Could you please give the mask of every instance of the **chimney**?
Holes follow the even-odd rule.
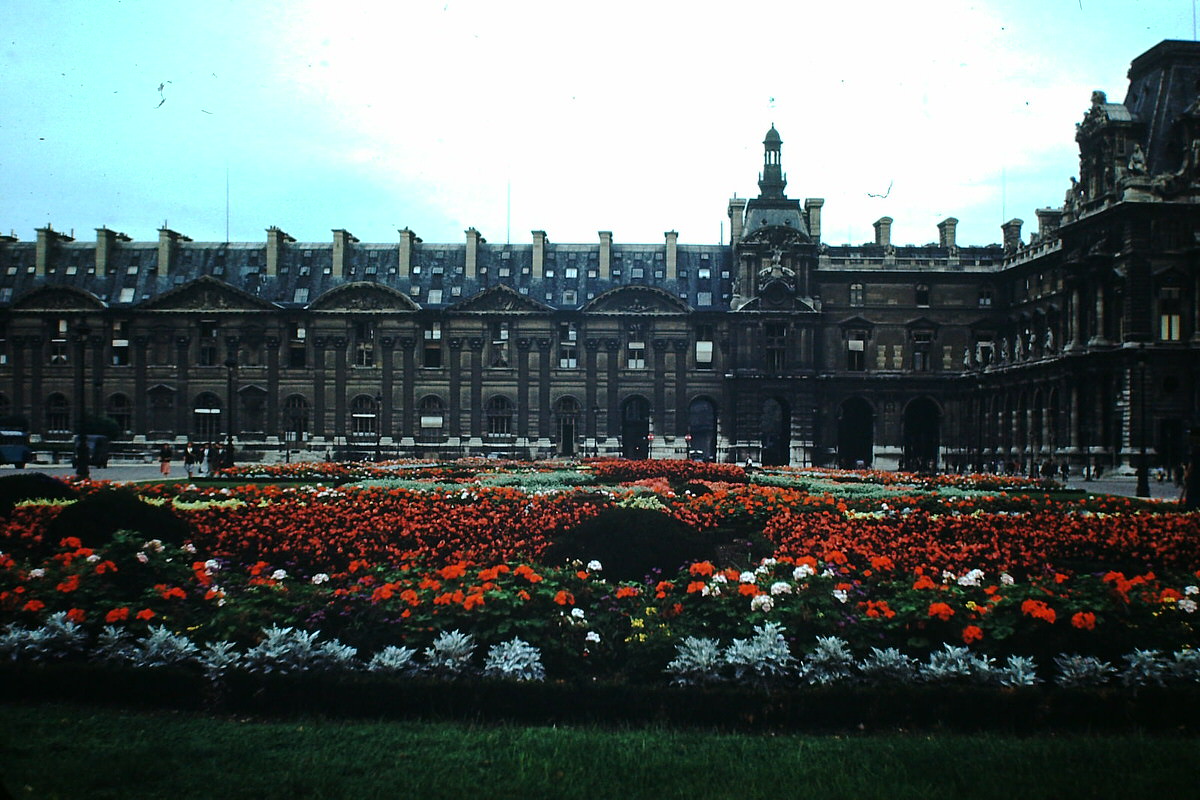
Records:
[[[281,253],[285,243],[295,242],[294,238],[290,236],[276,226],[272,226],[267,229],[266,266],[266,275],[273,277],[277,275]]]
[[[112,249],[117,241],[128,242],[132,239],[125,234],[102,227],[96,230],[97,238],[95,256],[95,269],[97,277],[108,275],[108,264]]]
[[[611,275],[612,237],[612,231],[599,231],[600,244],[599,251],[599,277],[602,279],[608,279]]]
[[[825,201],[823,198],[807,198],[804,203],[805,213],[810,235],[814,242],[819,242],[821,235],[821,211]]]
[[[891,245],[891,226],[894,220],[886,215],[874,223],[875,233],[875,244],[887,247]]]
[[[666,241],[666,253],[665,257],[666,263],[666,279],[672,280],[677,277],[677,245],[678,233],[675,231],[669,231],[664,233]]]
[[[532,276],[534,280],[538,280],[542,279],[544,272],[545,253],[547,238],[545,231],[536,230],[531,232],[533,237],[532,270]]]
[[[1003,244],[1005,252],[1014,252],[1021,247],[1022,243],[1021,238],[1021,229],[1023,224],[1023,220],[1014,218],[1001,226],[1003,234]]]
[[[1063,213],[1063,209],[1047,207],[1035,210],[1038,218],[1039,231],[1039,238],[1045,240],[1054,236],[1060,226]]]
[[[46,274],[49,261],[51,248],[56,244],[63,241],[67,242],[74,241],[73,237],[63,233],[54,231],[48,223],[45,228],[36,229],[37,235],[35,272],[39,277]]]
[[[414,245],[423,241],[412,231],[407,227],[399,231],[400,235],[399,262],[398,268],[400,277],[409,277],[411,273]]]
[[[466,279],[471,280],[475,279],[477,272],[477,266],[478,248],[481,243],[486,243],[479,231],[472,226],[465,231],[466,237],[465,264],[465,275]]]
[[[343,229],[334,229],[333,234],[333,275],[344,276],[348,275],[347,266],[347,252],[351,244],[360,241],[347,231]]]
[[[741,241],[747,200],[735,197],[730,200],[728,207],[728,214],[731,222],[730,233],[730,245],[736,247]]]
[[[174,253],[179,242],[191,242],[191,238],[164,227],[159,229],[158,260],[157,266],[160,277],[170,274],[174,263]]]
[[[956,237],[956,228],[958,221],[956,218],[950,217],[938,224],[939,236],[939,246],[943,248],[952,249],[957,248]]]

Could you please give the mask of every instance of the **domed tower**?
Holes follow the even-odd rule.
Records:
[[[816,242],[811,230],[809,217],[798,200],[788,198],[785,193],[787,182],[782,167],[782,139],[773,124],[764,138],[763,168],[758,181],[760,192],[758,197],[747,201],[732,201],[730,205],[732,240],[737,273],[733,290],[732,307],[736,310],[770,310],[813,311],[809,276],[816,263]]]

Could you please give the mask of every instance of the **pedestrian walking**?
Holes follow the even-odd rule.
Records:
[[[187,476],[190,481],[193,478],[198,459],[196,447],[194,443],[188,442],[185,447],[184,452],[184,465]]]
[[[173,455],[172,447],[167,443],[163,443],[159,450],[160,473],[164,476],[169,476],[170,472],[170,465]]]

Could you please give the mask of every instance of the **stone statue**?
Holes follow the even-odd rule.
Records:
[[[963,351],[962,360],[962,365],[965,369],[969,369],[971,366],[971,352],[969,347],[964,347]]]
[[[1009,350],[1009,343],[1007,337],[1002,337],[1000,342],[999,355],[999,360],[1002,365],[1008,362]]]
[[[1144,175],[1147,171],[1146,157],[1140,143],[1135,145],[1128,164],[1128,169],[1131,174],[1138,175]]]
[[[1053,353],[1055,344],[1053,329],[1048,327],[1045,336],[1044,348],[1047,353]]]

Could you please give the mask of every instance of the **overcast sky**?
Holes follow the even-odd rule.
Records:
[[[200,241],[224,241],[227,232],[232,241],[261,241],[272,224],[304,242],[328,242],[331,229],[345,228],[365,242],[397,242],[397,228],[410,227],[427,242],[459,242],[470,225],[492,243],[528,243],[535,228],[559,242],[594,242],[599,230],[612,230],[617,242],[662,242],[664,231],[678,230],[681,243],[714,243],[728,234],[727,200],[756,195],[764,134],[773,122],[782,136],[789,197],[824,197],[823,240],[832,244],[871,241],[875,219],[891,215],[895,244],[936,242],[938,221],[957,216],[960,245],[999,242],[1001,222],[1017,216],[1036,230],[1035,208],[1059,205],[1078,164],[1073,134],[1095,88],[1123,100],[1129,61],[1163,39],[1194,39],[1193,0],[1056,0],[741,2],[406,0],[398,2],[7,0],[0,26],[0,230],[29,241],[47,223],[89,241],[102,225],[151,241],[162,224]]]

